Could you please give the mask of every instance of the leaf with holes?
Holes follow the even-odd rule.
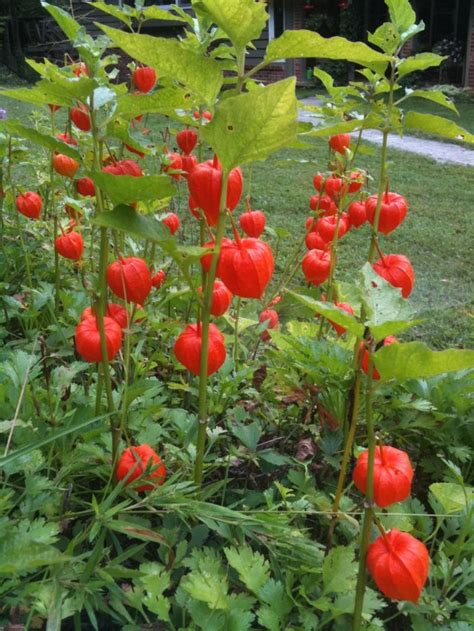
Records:
[[[248,93],[223,99],[218,105],[212,122],[202,130],[202,136],[211,146],[219,158],[224,169],[230,170],[239,165],[267,158],[272,153],[296,141],[297,123],[297,103],[294,91],[295,79],[289,78],[264,87],[259,87]]]

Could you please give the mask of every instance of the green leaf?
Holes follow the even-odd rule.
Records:
[[[228,609],[229,605],[228,598],[228,583],[225,571],[216,552],[208,548],[200,550],[193,550],[191,562],[193,570],[181,580],[180,587],[196,600],[206,603],[212,609]]]
[[[210,58],[202,56],[198,51],[193,50],[176,40],[169,38],[163,38],[137,34],[131,34],[99,24],[97,25],[109,36],[113,43],[133,58],[156,69],[159,76],[166,77],[175,80],[184,85],[204,102],[213,105],[222,85],[223,77],[218,62]]]
[[[439,116],[415,112],[408,112],[405,117],[404,122],[405,129],[410,130],[414,130],[437,135],[470,143],[474,143],[474,134],[472,134],[452,121]]]
[[[389,57],[372,49],[364,43],[350,41],[342,37],[325,38],[314,31],[304,30],[287,30],[279,37],[269,43],[264,61],[268,63],[284,58],[305,58],[310,57],[343,60],[353,62],[382,72],[389,61]]]
[[[258,38],[265,26],[268,16],[265,3],[252,0],[219,0],[199,0],[194,3],[194,8],[204,10],[212,19],[227,35],[236,48],[240,49],[244,48],[246,44],[253,40]]]
[[[128,537],[157,544],[162,544],[169,548],[170,548],[169,542],[160,534],[156,530],[152,530],[139,525],[133,522],[128,522],[124,520],[114,519],[108,519],[105,523],[108,529],[115,531],[128,536]]]
[[[135,10],[128,7],[124,10],[117,6],[98,0],[96,1],[89,2],[89,5],[106,13],[114,17],[122,22],[130,29],[132,22],[131,16],[126,10],[128,9],[131,14],[135,14]],[[166,13],[165,11],[162,12]]]
[[[250,591],[257,595],[268,580],[270,575],[270,566],[268,561],[259,552],[255,552],[247,545],[243,545],[238,548],[225,548],[224,552],[230,565],[237,571],[240,579]]]
[[[380,348],[374,356],[374,363],[382,379],[395,379],[401,382],[410,380],[430,377],[449,372],[474,368],[474,351],[453,349],[442,351],[433,351],[421,342],[411,342],[404,344],[394,344]]]
[[[416,23],[416,15],[410,3],[410,0],[384,0],[388,8],[391,21],[399,33],[403,33]]]
[[[37,441],[31,442],[28,445],[0,458],[0,468],[4,468],[12,462],[19,458],[24,456],[33,451],[71,434],[82,430],[92,424],[110,417],[110,414],[105,414],[85,421],[81,421],[57,431],[51,433],[47,436]]]
[[[248,93],[223,99],[218,105],[212,122],[202,129],[202,135],[219,157],[224,169],[229,170],[239,165],[267,158],[271,153],[295,141],[297,129],[297,103],[295,95],[295,79],[291,77],[265,87],[259,88]]]
[[[31,141],[34,143],[56,152],[64,154],[81,162],[81,156],[78,151],[65,143],[50,136],[39,132],[32,128],[23,126],[18,121],[10,120],[0,122],[0,129],[3,129],[13,135],[18,136]]]
[[[333,548],[325,558],[323,565],[323,572],[324,594],[335,593],[340,593],[349,591],[353,588],[355,577],[357,573],[357,566],[354,560],[354,550],[352,546],[341,546]]]
[[[434,102],[446,108],[451,110],[456,113],[459,113],[453,101],[444,94],[443,92],[435,90],[419,90],[407,90],[407,93],[403,100],[410,98],[420,98]]]
[[[396,50],[400,42],[400,35],[392,23],[387,22],[383,24],[372,33],[368,33],[368,41],[376,46],[386,53],[389,54],[393,54]]]
[[[37,85],[31,88],[20,88],[9,90],[4,89],[0,90],[0,96],[36,105],[46,105],[50,103],[57,105],[65,106],[69,104],[69,100],[67,98],[63,98],[44,91]]]
[[[157,175],[136,177],[124,175],[119,176],[108,173],[89,172],[88,175],[95,183],[95,184],[107,194],[115,204],[126,204],[141,200],[164,199],[174,196],[175,190],[167,175]]]
[[[341,121],[339,118],[336,122],[328,124],[326,122],[322,125],[315,128],[306,135],[313,137],[324,137],[336,134],[345,133],[349,133],[362,127],[363,119],[353,119],[349,121]]]
[[[259,423],[254,422],[247,425],[241,424],[237,424],[232,427],[232,432],[250,451],[255,452],[260,438],[262,433]]]
[[[348,331],[357,336],[362,336],[364,332],[364,326],[360,323],[351,315],[339,309],[332,304],[318,301],[309,296],[304,296],[290,290],[285,291],[290,297],[299,302],[313,311],[342,326]]]
[[[471,487],[467,487],[463,490],[461,485],[453,483],[434,483],[429,486],[429,490],[434,497],[441,505],[446,513],[454,513],[466,510],[468,506],[466,500],[470,503],[474,500],[474,489]]]
[[[127,94],[119,96],[117,100],[117,107],[115,115],[124,117],[128,119],[134,118],[142,114],[153,113],[159,113],[177,118],[183,118],[177,116],[176,109],[189,109],[192,101],[188,92],[184,88],[177,86],[162,88],[151,94]]]
[[[76,38],[81,28],[80,24],[67,12],[60,8],[49,4],[43,1],[41,3],[43,8],[47,10],[57,23],[68,39],[72,41]]]
[[[434,67],[439,66],[446,57],[441,56],[433,53],[420,53],[401,60],[399,63],[398,68],[399,78],[416,71],[424,70],[430,67]]]
[[[373,337],[378,341],[386,337],[403,331],[415,325],[418,321],[413,320],[413,310],[409,302],[402,297],[400,289],[392,286],[375,272],[368,262],[362,270],[363,277],[364,297],[367,315],[366,326],[368,326]]]
[[[277,615],[279,620],[283,620],[286,615],[292,610],[292,604],[291,600],[286,593],[284,587],[280,581],[276,581],[273,579],[269,579],[261,588],[259,592],[259,598],[271,607],[272,612]]]
[[[92,219],[92,222],[100,226],[115,229],[126,233],[134,237],[150,240],[159,243],[167,242],[175,243],[169,231],[164,225],[152,216],[142,215],[129,206],[124,205],[120,205],[109,212],[103,212]],[[111,176],[114,177],[127,177],[125,176]],[[152,178],[157,176],[148,176]]]

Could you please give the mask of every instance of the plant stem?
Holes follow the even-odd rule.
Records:
[[[366,418],[368,442],[368,459],[367,480],[366,505],[363,524],[360,541],[359,556],[359,566],[356,590],[356,595],[352,627],[353,631],[357,631],[361,628],[363,607],[364,598],[366,586],[366,559],[367,551],[374,514],[373,498],[374,463],[376,442],[374,429],[372,401],[373,389],[373,344],[369,350],[368,373],[366,391]]]
[[[207,377],[210,313],[212,302],[212,296],[218,261],[225,228],[228,173],[223,169],[222,173],[218,223],[216,232],[215,251],[212,256],[210,268],[207,277],[201,316],[201,356],[199,382],[198,429],[196,448],[196,458],[194,472],[194,480],[197,486],[201,487],[203,476],[203,464],[208,420],[207,416],[208,410],[207,392],[208,376]]]
[[[358,365],[355,377],[354,384],[350,399],[350,421],[349,432],[345,444],[336,490],[332,511],[333,515],[329,530],[326,551],[330,549],[335,528],[338,518],[338,513],[348,466],[352,450],[357,424],[360,402],[361,376],[360,368]]]
[[[16,225],[20,241],[21,248],[24,256],[25,268],[28,285],[30,288],[33,286],[31,272],[29,253],[26,248],[23,236],[23,231],[20,223],[19,212],[15,206],[15,202],[16,196],[14,183],[12,177],[12,172],[11,168],[12,164],[12,139],[10,135],[8,138],[8,151],[7,174],[7,179],[9,183],[12,197],[12,206],[15,217]]]
[[[391,66],[389,98],[386,123],[383,130],[383,138],[381,152],[381,157],[379,181],[379,186],[377,196],[377,202],[372,231],[372,238],[368,255],[368,261],[373,262],[376,247],[378,232],[378,228],[384,192],[386,188],[387,180],[387,170],[386,166],[387,158],[388,138],[391,122],[391,115],[393,106],[395,78],[395,62],[391,62]]]
[[[99,267],[97,281],[97,293],[98,299],[95,306],[95,310],[100,337],[103,381],[106,392],[109,412],[113,413],[115,409],[113,399],[111,378],[108,357],[104,322],[104,318],[107,311],[107,292],[106,271],[108,263],[109,243],[107,229],[101,226],[100,231],[100,244]],[[99,137],[99,130],[96,124],[93,95],[92,94],[90,110],[94,157],[94,168],[96,172],[100,172],[102,159],[102,144]],[[112,443],[112,458],[115,463],[120,441],[120,428],[114,414],[110,420]],[[104,210],[102,191],[96,185],[96,213],[100,215]],[[96,392],[100,397],[100,388]]]
[[[242,298],[238,297],[237,301],[235,317],[234,341],[234,360],[235,370],[237,371],[238,356],[239,346],[239,332],[238,328],[239,324],[239,320],[241,304],[241,299]]]

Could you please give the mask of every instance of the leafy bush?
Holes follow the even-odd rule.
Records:
[[[2,335],[0,385],[3,484],[0,494],[0,620],[27,628],[142,629],[153,628],[218,630],[351,628],[465,629],[472,619],[472,440],[474,351],[462,350],[432,351],[427,345],[402,339],[416,321],[408,299],[416,277],[404,254],[388,254],[389,235],[404,221],[410,201],[389,190],[388,135],[414,129],[474,140],[468,132],[447,119],[404,109],[412,98],[425,98],[453,111],[455,107],[442,91],[399,91],[399,79],[442,62],[437,54],[398,58],[403,43],[421,29],[407,0],[387,0],[391,20],[370,37],[373,46],[291,30],[269,44],[262,67],[278,59],[305,56],[359,64],[358,80],[339,88],[324,70],[315,70],[329,96],[315,111],[322,125],[298,124],[294,78],[263,87],[252,78],[260,68],[245,69],[245,50],[258,38],[268,18],[264,4],[249,0],[201,0],[194,2],[195,19],[176,7],[172,17],[189,27],[183,40],[152,38],[139,33],[144,20],[171,17],[156,6],[117,7],[97,1],[95,6],[122,19],[124,30],[102,27],[106,37],[92,40],[66,11],[45,5],[77,49],[79,61],[63,66],[30,62],[40,77],[35,87],[3,90],[1,94],[36,106],[31,120],[1,120],[1,196]],[[329,160],[315,176],[310,216],[286,261],[278,255],[285,228],[262,230],[262,215],[253,215],[252,176],[260,161],[299,142],[328,138]],[[348,284],[338,279],[338,246],[363,224],[370,226],[367,261]],[[384,134],[378,175],[358,167],[363,131],[376,128]],[[116,57],[105,54],[109,45],[133,57],[128,83],[116,83]],[[251,217],[236,224],[240,199]],[[398,502],[379,502],[379,493],[388,491]],[[356,461],[362,473],[349,480]],[[403,470],[387,460],[394,453]]]

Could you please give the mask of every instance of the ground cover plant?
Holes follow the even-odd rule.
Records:
[[[261,87],[245,69],[245,52],[267,22],[266,4],[249,0],[197,0],[192,18],[176,7],[172,17],[187,25],[186,37],[176,41],[139,34],[143,20],[171,17],[158,7],[94,5],[121,18],[125,30],[103,27],[104,37],[93,41],[66,11],[44,4],[76,48],[78,57],[59,68],[48,62],[30,62],[40,77],[36,86],[1,92],[6,97],[39,106],[30,120],[2,120],[2,339],[0,385],[3,441],[0,538],[1,622],[26,628],[73,629],[468,629],[472,618],[472,407],[474,352],[463,348],[437,350],[409,336],[422,324],[409,299],[420,278],[398,235],[411,219],[411,199],[396,186],[398,159],[388,160],[389,133],[418,130],[472,142],[473,135],[449,119],[411,109],[410,99],[426,98],[453,111],[454,104],[440,92],[399,94],[399,81],[410,73],[441,64],[442,56],[421,54],[404,60],[397,55],[406,41],[422,28],[407,0],[387,0],[390,20],[368,38],[371,46],[294,30],[269,43],[264,62],[301,56],[348,60],[358,65],[358,79],[346,87],[334,87],[330,76],[316,69],[327,90],[327,100],[318,110],[325,122],[317,128],[298,123],[294,78]],[[290,163],[301,164],[301,174],[292,185],[310,191],[308,217],[299,221],[280,182],[286,225],[272,227],[262,191],[264,180],[283,181]],[[371,127],[383,131],[381,152],[367,156],[362,134]],[[127,83],[116,81],[117,48],[133,58]],[[467,171],[452,169],[462,197]],[[449,247],[464,247],[465,228]],[[465,346],[460,326],[456,345]]]

